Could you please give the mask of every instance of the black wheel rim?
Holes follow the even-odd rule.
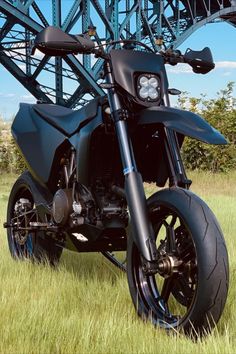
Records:
[[[162,206],[158,206],[158,212],[151,213],[151,218],[156,237],[159,259],[174,259],[176,264],[181,264],[171,269],[171,271],[150,276],[146,275],[143,270],[138,249],[134,246],[132,257],[133,276],[138,293],[138,305],[141,314],[151,319],[154,324],[166,328],[178,327],[183,323],[190,313],[197,289],[197,266],[195,245],[190,232],[184,220],[177,211],[170,207]]]
[[[35,237],[34,232],[25,229],[30,228],[30,223],[36,221],[36,212],[34,208],[34,204],[33,197],[30,191],[26,186],[22,186],[16,194],[12,204],[11,209],[9,213],[10,218],[10,222],[12,226],[10,229],[10,237],[11,247],[14,257],[19,258],[32,258],[34,251],[34,239]]]

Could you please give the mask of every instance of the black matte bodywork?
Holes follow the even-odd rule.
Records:
[[[118,184],[123,183],[122,169],[121,164],[117,141],[115,134],[114,129],[108,130],[104,122],[102,107],[104,99],[94,99],[90,104],[77,111],[73,111],[56,105],[39,105],[21,104],[20,109],[15,118],[12,127],[12,133],[26,162],[31,173],[38,182],[52,189],[58,177],[58,170],[60,167],[60,160],[65,152],[72,147],[76,149],[76,161],[78,166],[77,173],[77,177],[81,184],[88,186],[98,177],[109,180],[112,172]]]
[[[143,110],[137,114],[135,118],[136,124],[131,135],[132,139],[137,166],[145,182],[155,182],[158,186],[163,187],[168,179],[170,173],[166,153],[165,145],[164,143],[165,137],[164,128],[170,129],[176,132],[179,147],[182,146],[185,135],[210,144],[218,144],[223,145],[228,143],[222,134],[221,134],[198,115],[188,111],[167,107],[161,106],[159,107],[153,107]]]
[[[223,145],[227,144],[227,142],[223,135],[206,122],[203,118],[196,114],[191,112],[179,109],[168,107],[161,106],[159,107],[151,107],[147,109],[143,110],[137,115],[138,123],[139,125],[147,124],[162,123],[166,127],[175,131],[185,136],[191,137],[209,144]]]
[[[12,129],[12,134],[24,157],[31,173],[40,183],[44,184],[48,182],[50,175],[56,149],[66,141],[67,137],[58,130],[56,129],[43,119],[33,110],[33,105],[27,104],[21,104],[20,109],[13,122]]]
[[[38,104],[32,106],[33,110],[39,114],[46,121],[64,134],[69,137],[73,135],[77,131],[87,124],[97,115],[98,107],[100,103],[101,99],[97,98],[89,103],[78,111],[74,111],[70,109],[65,107],[52,104]]]
[[[76,149],[77,173],[77,178],[83,185],[90,186],[98,178],[109,181],[112,175],[118,185],[124,185],[122,169],[117,140],[114,129],[108,130],[104,121],[101,100],[95,99],[87,106],[77,111],[73,111],[56,105],[37,105],[21,104],[20,109],[12,125],[12,133],[27,163],[29,169],[36,180],[52,189],[56,180],[61,157],[71,146]],[[160,107],[152,107],[143,110],[135,116],[136,128],[131,130],[131,136],[133,143],[136,162],[144,181],[149,182],[156,182],[160,187],[165,184],[169,174],[166,154],[164,146],[163,127],[175,130],[181,147],[185,135],[212,144],[226,144],[226,139],[199,116],[187,111],[162,106]]]
[[[16,116],[12,125],[12,133],[25,159],[29,169],[32,174],[41,184],[52,185],[58,171],[55,167],[60,165],[60,159],[65,151],[71,146],[79,150],[77,156],[80,160],[79,178],[84,182],[87,177],[88,161],[89,161],[88,150],[90,146],[90,139],[93,131],[102,124],[102,115],[100,101],[97,99],[90,104],[90,108],[85,107],[77,111],[68,110],[58,106],[45,107],[50,105],[39,105],[21,104],[20,109]],[[61,111],[61,114],[46,117],[46,113],[47,107],[50,114],[53,111]]]
[[[166,92],[168,88],[168,81],[164,64],[164,60],[162,56],[157,54],[138,51],[127,50],[121,49],[123,50],[112,50],[110,54],[111,58],[114,78],[115,82],[134,98],[136,102],[148,107],[149,106],[158,104],[155,102],[145,102],[139,99],[137,93],[137,79],[140,74],[147,73],[157,75],[160,77],[162,84],[162,91]]]

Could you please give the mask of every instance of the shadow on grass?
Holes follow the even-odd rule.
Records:
[[[59,268],[60,268],[68,272],[81,279],[81,278],[85,279],[86,278],[90,280],[95,280],[99,279],[100,282],[104,282],[111,281],[113,285],[119,278],[127,275],[120,270],[105,258],[102,254],[98,252],[86,253],[78,253],[64,250],[60,263]]]

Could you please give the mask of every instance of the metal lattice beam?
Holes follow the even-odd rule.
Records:
[[[102,68],[102,60],[86,55],[80,55],[76,56],[70,55],[65,58],[53,58],[37,53],[35,57],[31,56],[29,50],[29,41],[40,31],[45,27],[52,25],[60,27],[68,33],[81,33],[87,31],[90,25],[97,26],[97,34],[95,38],[99,45],[104,41],[115,40],[121,38],[142,40],[156,51],[160,50],[155,41],[156,36],[163,35],[167,47],[172,44],[176,48],[192,33],[204,24],[215,21],[224,20],[236,27],[236,0],[129,0],[0,0],[0,62],[34,97],[44,102],[54,102],[72,108],[85,103],[93,97],[105,94],[99,86],[99,79]]]

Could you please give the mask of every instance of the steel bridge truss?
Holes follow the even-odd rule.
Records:
[[[171,45],[177,47],[192,33],[201,26],[207,23],[220,20],[224,20],[236,27],[236,0],[231,1],[221,0],[181,0],[90,0],[0,0],[0,63],[39,101],[49,103],[55,103],[72,108],[83,105],[93,97],[105,94],[99,85],[100,75],[103,64],[102,60],[86,55],[69,55],[64,58],[52,58],[37,52],[35,56],[31,56],[29,44],[36,34],[49,25],[58,26],[66,32],[75,34],[88,32],[89,26],[96,26],[97,30],[95,39],[98,44],[119,39],[133,39],[140,40],[151,46],[157,52],[160,48],[156,43],[156,38],[162,34],[167,47]]]

